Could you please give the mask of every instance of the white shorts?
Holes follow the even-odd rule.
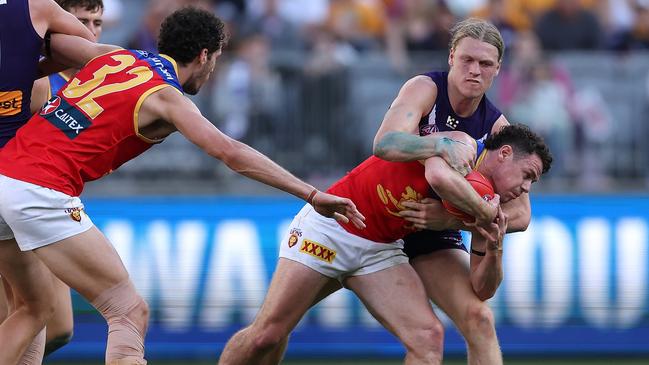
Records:
[[[15,238],[21,251],[26,251],[36,249],[86,231],[93,226],[91,219],[86,215],[83,205],[78,197],[73,197],[58,191],[0,175],[0,240]]]
[[[298,262],[328,277],[342,281],[345,277],[364,275],[383,270],[404,263],[409,263],[408,258],[403,251],[403,241],[399,240],[392,243],[380,243],[357,236],[348,232],[334,219],[325,217],[314,211],[313,206],[306,204],[294,218],[285,237],[280,243],[280,252],[278,256]]]

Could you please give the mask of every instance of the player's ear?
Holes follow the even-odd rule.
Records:
[[[449,54],[448,60],[448,64],[451,68],[453,66],[454,56],[454,48],[451,48]]]
[[[513,148],[509,145],[504,145],[499,148],[499,159],[503,161],[509,158],[512,158],[513,156]]]
[[[200,54],[199,56],[200,64],[202,65],[206,63],[207,63],[209,57],[208,56],[208,51],[205,47],[204,49],[202,49]]]

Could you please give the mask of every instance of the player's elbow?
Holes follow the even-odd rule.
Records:
[[[404,145],[403,132],[397,132],[391,131],[384,134],[376,135],[373,146],[373,155],[379,158],[389,161],[404,161],[404,152],[401,147]]]
[[[507,233],[513,233],[526,231],[529,226],[531,222],[531,214],[527,213],[527,214],[522,213],[517,216],[509,221],[507,228]]]
[[[497,288],[497,286],[490,287],[484,286],[479,287],[476,283],[473,283],[472,288],[473,286],[473,290],[476,295],[481,301],[485,301],[491,298],[495,295]]]
[[[482,301],[486,301],[494,296],[502,280],[502,276],[497,277],[491,277],[490,279],[480,280],[477,278],[471,280],[472,288],[477,297]]]
[[[251,155],[245,151],[251,148],[244,143],[231,139],[221,145],[210,154],[220,160],[229,168],[237,173],[242,174],[249,169],[251,161],[250,162]]]
[[[531,221],[531,217],[524,217],[510,224],[508,224],[508,230],[507,228],[508,233],[510,233],[521,232],[526,231],[529,226]]]
[[[490,291],[485,290],[481,291],[477,291],[475,292],[477,297],[482,301],[486,301],[492,298],[495,294],[496,290]]]
[[[379,158],[384,159],[389,161],[392,153],[391,149],[387,147],[388,141],[385,139],[389,139],[389,136],[382,136],[381,138],[377,140],[377,139],[374,140],[373,149],[373,155]]]

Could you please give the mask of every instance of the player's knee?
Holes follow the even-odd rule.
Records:
[[[15,309],[19,310],[23,310],[27,312],[32,318],[44,325],[51,319],[54,314],[56,309],[56,305],[55,301],[49,300],[45,300],[48,298],[39,298],[37,299],[23,302]]]
[[[44,355],[47,356],[53,352],[59,349],[67,344],[72,340],[73,334],[72,328],[70,328],[69,331],[65,331],[61,332],[45,344],[45,350]]]
[[[255,352],[266,352],[281,347],[287,340],[289,333],[283,326],[276,324],[271,324],[261,327],[252,327],[253,345]]]
[[[477,302],[469,306],[464,325],[462,327],[464,336],[468,338],[474,336],[486,337],[495,334],[495,322],[493,314],[491,310],[485,302]]]
[[[434,358],[441,355],[443,351],[444,331],[442,324],[438,321],[433,321],[413,331],[412,335],[404,337],[404,344],[409,352],[415,354],[419,357],[424,358]]]
[[[148,326],[150,311],[148,304],[142,297],[138,295],[138,303],[127,315],[130,320],[133,321],[142,332],[145,333]]]

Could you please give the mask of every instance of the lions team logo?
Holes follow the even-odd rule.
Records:
[[[72,219],[77,222],[80,222],[82,218],[83,207],[75,207],[73,208],[69,208],[64,211],[69,214]]]
[[[288,247],[291,248],[296,245],[299,239],[302,235],[302,233],[300,229],[294,228],[290,230],[290,235],[288,241]]]
[[[49,100],[42,108],[39,114],[43,116],[44,116],[53,112],[59,107],[61,103],[61,99],[59,96],[55,96],[55,97]]]

